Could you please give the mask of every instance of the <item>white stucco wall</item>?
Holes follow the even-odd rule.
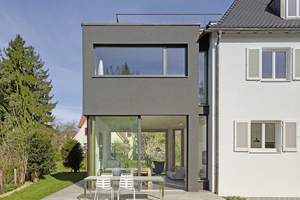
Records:
[[[300,113],[300,81],[276,82],[246,81],[246,48],[265,47],[285,47],[300,48],[300,38],[299,34],[284,34],[282,31],[281,34],[270,34],[266,33],[248,34],[243,33],[239,34],[233,34],[227,33],[222,35],[220,46],[220,70],[219,77],[220,85],[219,92],[220,98],[219,111],[220,115],[219,124],[219,196],[227,196],[231,195],[247,197],[255,196],[258,197],[300,197],[300,151],[299,147]],[[282,152],[272,153],[262,153],[234,152],[234,141],[233,137],[234,125],[233,127],[234,120],[298,120],[297,128],[298,132],[297,134],[298,152]],[[214,113],[211,111],[211,119],[214,120]],[[214,69],[215,65],[210,65]]]
[[[82,146],[83,148],[83,144],[86,143],[87,143],[87,136],[85,134],[85,128],[87,128],[87,121],[85,121],[85,122],[82,126],[78,132],[74,137],[73,139],[77,140],[78,142],[82,144]]]

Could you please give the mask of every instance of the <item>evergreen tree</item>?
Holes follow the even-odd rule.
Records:
[[[6,144],[10,143],[14,144],[14,152],[13,157],[8,160],[12,163],[7,163],[7,166],[17,165],[20,175],[20,182],[24,181],[27,168],[27,162],[30,143],[30,137],[34,130],[46,125],[46,123],[53,121],[54,118],[51,112],[55,107],[57,103],[51,103],[53,96],[50,96],[50,92],[52,88],[51,81],[46,81],[49,75],[47,70],[43,70],[42,68],[44,64],[39,55],[34,52],[34,48],[31,46],[26,47],[25,42],[21,36],[17,35],[15,39],[9,42],[9,46],[5,49],[3,51],[0,62],[0,111],[1,117],[0,119],[2,144],[0,151],[5,152]],[[0,162],[2,162],[1,157]]]
[[[126,62],[125,63],[125,64],[120,67],[118,66],[114,69],[115,68],[111,65],[110,67],[106,68],[105,69],[105,75],[139,75],[139,70],[135,71],[137,70],[133,69],[131,70]]]
[[[35,182],[43,175],[50,173],[51,171],[55,169],[56,164],[54,159],[55,153],[54,155],[54,150],[52,145],[50,137],[45,133],[38,132],[32,135],[30,146],[28,161],[28,173],[30,177],[31,180]]]
[[[62,147],[61,152],[61,156],[63,161],[63,165],[67,168],[71,168],[71,172],[72,170],[73,169],[75,173],[76,172],[79,170],[82,165],[81,163],[83,160],[83,150],[80,144],[80,143],[73,139],[68,139],[64,145]]]
[[[48,70],[42,70],[44,63],[34,51],[32,46],[25,47],[25,42],[19,34],[15,39],[9,43],[9,47],[3,50],[5,57],[2,55],[1,74],[9,74],[10,78],[9,83],[3,91],[4,99],[3,97],[4,103],[1,102],[1,106],[4,111],[5,119],[9,119],[11,125],[15,126],[24,125],[32,122],[36,122],[43,124],[53,121],[53,117],[51,112],[55,107],[57,103],[51,103],[53,96],[48,95],[52,89],[51,80],[47,81],[48,76],[49,78]]]

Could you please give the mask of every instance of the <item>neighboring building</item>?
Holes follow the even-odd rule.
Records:
[[[86,117],[82,115],[78,125],[79,130],[77,134],[75,135],[73,139],[77,140],[81,145],[84,150],[84,152],[87,152],[87,119]]]
[[[226,196],[230,195],[272,197],[300,197],[300,174],[298,170],[300,165],[299,142],[299,135],[300,105],[298,104],[300,84],[300,4],[299,0],[236,0],[217,24],[210,24],[200,37],[209,37],[208,61],[209,93],[210,116],[209,121],[209,132],[217,143],[207,143],[214,145],[213,149],[218,150],[218,159],[213,161],[213,165],[218,165],[218,171],[211,177],[219,181],[211,187],[219,190],[218,194]]]
[[[235,0],[220,21],[209,23],[205,29],[200,29],[198,24],[83,24],[83,114],[88,118],[88,175],[94,175],[103,170],[116,166],[130,169],[128,162],[138,163],[137,167],[141,166],[141,151],[140,147],[143,143],[142,132],[165,133],[166,172],[175,165],[176,155],[175,145],[177,132],[181,137],[180,158],[180,165],[184,166],[186,181],[184,187],[187,191],[196,191],[207,188],[221,196],[292,197],[300,197],[300,174],[298,170],[300,165],[299,142],[299,133],[300,107],[298,102],[300,85],[300,0]],[[117,133],[128,134],[131,142],[124,142],[123,150],[124,154],[118,154],[118,159],[112,156],[112,136]]]

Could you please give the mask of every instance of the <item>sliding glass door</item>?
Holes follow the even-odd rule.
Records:
[[[103,173],[111,173],[115,176],[119,176],[123,173],[130,173],[134,174],[138,167],[138,117],[132,116],[108,116],[110,117],[105,116],[101,117],[95,117],[94,126],[94,163],[95,175],[100,175]]]

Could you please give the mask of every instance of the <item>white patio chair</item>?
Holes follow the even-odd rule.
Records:
[[[120,190],[126,190],[133,191],[133,199],[135,200],[135,193],[133,177],[131,174],[122,174],[120,178],[118,193],[118,197],[117,199],[119,200],[120,196]]]
[[[98,192],[100,197],[100,191],[102,190],[107,191],[111,191],[111,199],[114,199],[114,189],[111,185],[110,176],[113,176],[111,175],[103,175],[99,177],[97,177],[96,185],[96,189],[94,199],[95,200],[97,199],[98,200]]]

